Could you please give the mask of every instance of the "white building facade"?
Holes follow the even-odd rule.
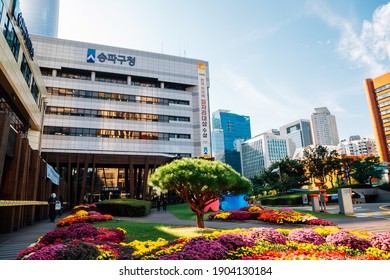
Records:
[[[101,199],[123,197],[149,200],[153,198],[154,192],[148,184],[148,177],[157,167],[178,157],[196,157],[211,158],[210,114],[209,109],[209,81],[208,62],[202,60],[173,56],[98,44],[73,41],[34,35],[30,37],[34,43],[36,58],[43,76],[47,91],[46,105],[41,149],[43,158],[54,167],[70,187],[65,191],[71,205]]]
[[[48,91],[42,146],[42,152],[62,152],[125,153],[140,153],[144,154],[161,153],[174,156],[195,157],[210,156],[210,128],[208,102],[208,93],[209,83],[207,62],[198,60],[93,44],[36,36],[32,36],[36,50],[36,54]]]
[[[359,140],[345,141],[341,141],[339,145],[341,149],[341,154],[344,154],[350,156],[360,156],[371,155],[378,156],[378,153],[375,139],[365,138],[363,138]]]
[[[244,142],[242,145],[241,159],[242,165],[243,176],[249,179],[253,178],[270,167],[272,163],[291,156],[291,149],[293,145],[292,140],[286,137],[278,135],[271,133],[263,133],[252,138]]]
[[[331,114],[329,110],[325,107],[321,107],[319,108],[315,108],[315,112],[311,116],[311,127],[313,142],[314,145],[339,145],[339,139],[337,126],[335,116]]]

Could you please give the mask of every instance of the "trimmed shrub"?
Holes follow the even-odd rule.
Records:
[[[149,214],[151,207],[151,202],[149,201],[129,199],[112,199],[110,200],[104,200],[96,203],[97,207],[101,213],[108,214],[115,216],[141,217]]]

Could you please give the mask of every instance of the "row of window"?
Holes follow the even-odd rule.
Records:
[[[377,98],[377,102],[378,101],[385,98],[390,96],[390,92],[386,92],[388,93],[385,93],[381,95],[377,96],[376,100]]]
[[[384,115],[390,113],[390,108],[382,111],[380,111],[381,116],[382,115]]]
[[[129,120],[141,121],[160,122],[181,121],[182,122],[190,122],[190,118],[188,117],[172,116],[151,114],[139,113],[124,112],[101,110],[74,108],[60,107],[48,106],[46,109],[46,114],[53,114],[64,115],[77,116],[97,118],[107,118]]]
[[[148,132],[138,131],[116,130],[97,129],[87,128],[75,128],[65,127],[45,126],[43,133],[49,135],[74,136],[88,137],[111,138],[134,139],[147,140],[151,140],[168,141],[173,138],[178,139],[191,139],[191,134],[174,134],[170,133]]]
[[[390,100],[386,100],[388,101],[383,101],[385,102],[378,103],[378,107],[380,108],[390,105]]]
[[[35,101],[40,109],[42,105],[42,100],[41,100],[39,91],[34,79],[30,68],[26,57],[23,52],[22,59],[20,69],[21,73],[23,76],[27,84],[31,91],[31,93]],[[3,34],[14,57],[16,61],[18,61],[20,49],[20,43],[17,37],[13,24],[8,15],[7,15],[6,19],[4,23],[4,27]],[[2,14],[3,6],[3,1],[0,4],[0,11],[1,11],[0,15]]]
[[[387,85],[384,85],[380,87],[375,89],[374,92],[377,93],[378,93],[387,89],[390,89],[390,84],[385,84]],[[378,97],[385,98],[381,96],[383,95],[379,96],[377,97],[380,98]]]
[[[145,104],[166,105],[174,104],[185,105],[190,105],[190,102],[185,100],[169,99],[135,95],[131,95],[112,93],[93,91],[72,89],[58,88],[48,87],[47,90],[48,95],[57,96],[77,97],[82,98],[86,98],[107,100],[111,100],[123,102],[129,102]]]
[[[75,69],[63,68],[60,70],[56,70],[56,77],[68,78],[69,79],[92,80],[92,72],[90,71]],[[95,72],[95,81],[110,83],[121,84],[125,85],[128,84],[128,76],[126,75],[107,73]],[[131,76],[131,85],[137,86],[148,87],[161,87],[161,82],[154,78],[143,77],[135,76]],[[164,88],[169,89],[176,90],[185,91],[192,86],[183,84],[168,82],[164,82]],[[53,76],[53,69],[47,68],[41,68],[41,72],[43,76]]]

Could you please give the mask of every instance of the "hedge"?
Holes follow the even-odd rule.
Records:
[[[104,200],[96,203],[97,207],[101,213],[108,214],[115,216],[141,217],[149,214],[151,209],[151,202],[149,201],[130,199],[112,199],[110,200]]]

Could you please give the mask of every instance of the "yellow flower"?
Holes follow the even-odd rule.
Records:
[[[118,227],[117,227],[117,230],[121,230],[125,235],[127,232],[125,229]]]
[[[378,248],[370,247],[366,249],[366,253],[367,255],[371,255],[377,257],[383,258],[387,260],[390,260],[390,252],[387,252],[380,249]]]
[[[255,206],[251,206],[248,210],[248,212],[259,212],[263,209],[261,207]]]
[[[159,248],[168,244],[168,241],[162,238],[158,238],[157,241],[153,241],[149,240],[147,241],[143,241],[135,240],[129,243],[129,245],[133,247],[136,251],[135,250],[134,255],[136,255],[140,256]]]
[[[79,218],[83,217],[88,216],[88,212],[84,210],[80,210],[76,212],[75,215],[78,219]]]
[[[225,220],[232,214],[229,212],[221,212],[217,214],[214,216],[214,219],[220,219]]]
[[[113,252],[109,250],[104,249],[102,245],[97,245],[97,247],[100,253],[96,260],[114,260],[116,259],[115,256],[114,252]]]
[[[339,228],[335,227],[328,227],[330,228],[324,227],[317,227],[312,229],[314,230],[314,231],[321,235],[326,237],[327,236],[332,233],[335,232],[339,231]]]

